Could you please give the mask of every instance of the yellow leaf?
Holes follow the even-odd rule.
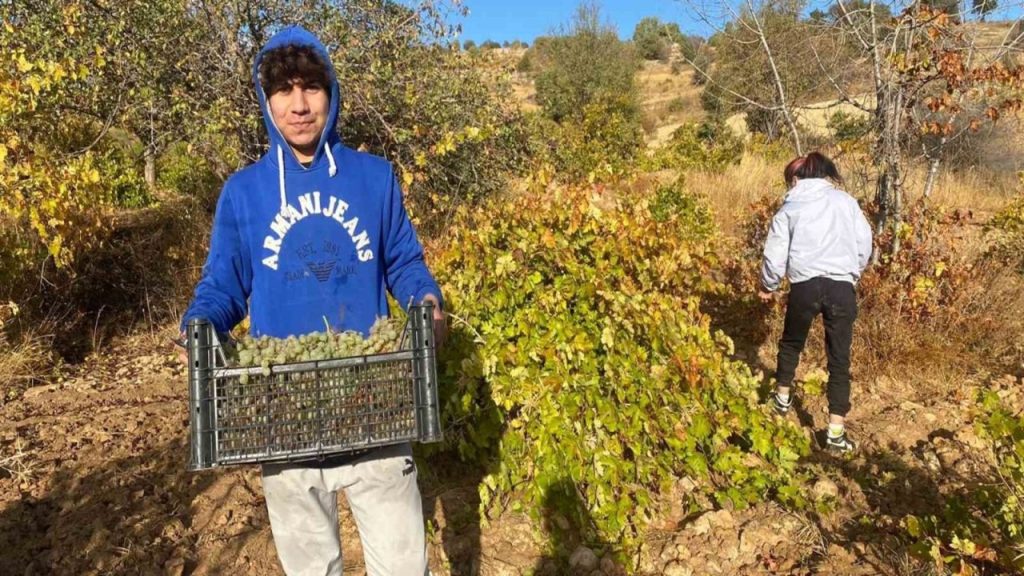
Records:
[[[614,334],[610,326],[606,326],[602,331],[601,340],[606,349],[611,350],[614,346],[615,339]]]
[[[408,188],[413,182],[414,178],[413,174],[408,171],[404,171],[402,177],[403,185]]]
[[[64,68],[60,64],[56,64],[53,68],[51,72],[54,81],[59,82],[65,78],[67,74]]]
[[[0,163],[4,162],[6,159],[8,152],[7,148],[4,144],[0,144]]]
[[[31,76],[26,79],[26,82],[32,90],[33,94],[38,95],[41,90],[42,86],[40,79],[36,76]]]
[[[25,58],[24,54],[19,54],[17,61],[18,71],[21,73],[26,73],[32,70],[33,64]]]
[[[56,259],[60,253],[61,249],[62,239],[60,236],[55,236],[51,241],[48,246],[48,250],[51,255]]]

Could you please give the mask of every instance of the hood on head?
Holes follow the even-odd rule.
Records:
[[[270,157],[284,163],[284,169],[299,169],[303,168],[276,126],[269,108],[268,99],[259,81],[259,70],[261,62],[268,51],[288,45],[308,46],[314,49],[327,66],[330,85],[330,100],[328,117],[315,154],[311,168],[316,167],[326,159],[331,162],[333,171],[333,157],[325,149],[340,140],[336,130],[340,96],[340,92],[336,73],[327,50],[315,35],[300,26],[290,26],[281,30],[272,37],[259,52],[253,64],[253,80],[261,111],[270,141]]]

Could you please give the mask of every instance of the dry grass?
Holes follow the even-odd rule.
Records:
[[[832,116],[841,112],[852,118],[865,118],[869,115],[855,105],[837,100],[819,102],[808,106],[799,106],[794,109],[794,114],[802,133],[803,137],[828,138],[832,136],[828,123]],[[745,113],[737,113],[726,119],[725,123],[737,135],[748,139],[750,135],[747,129]],[[873,98],[869,96],[861,96],[853,98],[865,106],[873,106]]]
[[[736,236],[738,224],[752,203],[769,194],[784,195],[781,173],[785,162],[770,162],[762,156],[747,152],[738,164],[730,166],[722,173],[699,172],[686,175],[690,189],[707,195],[723,232],[730,236]],[[932,196],[932,202],[947,209],[973,213],[975,221],[982,223],[1008,203],[1020,191],[1020,183],[1016,175],[972,169],[953,172],[945,171],[940,174]],[[847,180],[847,190],[856,197],[866,200],[874,194],[871,170],[862,166],[858,159],[838,162]],[[917,165],[907,177],[905,205],[910,205],[920,199],[926,178],[926,167]]]
[[[964,211],[973,211],[977,217],[987,217],[1004,207],[1019,189],[1017,177],[1012,174],[1001,174],[972,169],[954,173],[948,172],[940,174],[933,195],[933,201],[943,206]],[[925,175],[924,169],[916,170],[909,180],[912,200],[916,191],[922,191],[924,187]]]
[[[536,99],[536,88],[534,82],[526,74],[515,73],[512,77],[512,94],[515,101],[523,112],[533,112],[539,110],[539,106]]]
[[[26,334],[17,338],[14,342],[7,342],[0,333],[0,403],[16,398],[25,390],[46,380],[53,372],[52,338],[45,337],[38,334]]]
[[[729,237],[735,237],[739,232],[739,225],[749,211],[750,204],[769,194],[784,194],[781,176],[782,167],[770,164],[763,156],[752,154],[744,154],[739,163],[731,166],[721,173],[699,172],[686,175],[688,186],[691,190],[707,195],[721,230]]]
[[[22,485],[30,483],[33,479],[36,473],[36,466],[30,453],[25,450],[25,443],[21,438],[16,438],[12,445],[0,452],[0,471],[2,471],[14,479],[17,485]]]
[[[973,36],[977,44],[984,53],[996,53],[1001,48],[1008,44],[1012,40],[1011,31],[1014,26],[1014,22],[987,22],[985,23],[968,23],[966,27],[969,37]]]
[[[647,61],[636,75],[638,94],[645,125],[648,133],[648,145],[654,148],[665,142],[675,129],[684,123],[701,121],[706,117],[700,103],[701,87],[693,85],[694,70],[684,65],[678,74],[673,74],[670,65],[655,61]],[[536,98],[536,86],[528,74],[512,73],[511,78],[512,95],[521,110],[529,112],[540,110]]]
[[[694,70],[687,66],[683,66],[678,74],[673,74],[670,65],[655,61],[647,61],[637,76],[637,83],[642,111],[648,131],[648,146],[657,147],[664,143],[675,129],[684,123],[699,122],[706,117],[700,102],[701,88],[693,84]]]

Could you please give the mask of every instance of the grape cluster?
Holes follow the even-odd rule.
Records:
[[[316,333],[282,339],[246,336],[238,341],[228,357],[234,367],[261,367],[261,374],[241,373],[233,385],[228,379],[217,393],[221,450],[242,453],[266,444],[268,437],[280,448],[296,448],[329,438],[339,441],[349,436],[362,437],[367,424],[364,413],[386,398],[374,399],[366,383],[403,380],[412,374],[396,374],[395,369],[409,370],[404,363],[319,369],[315,378],[310,371],[272,374],[270,367],[274,365],[387,353],[399,350],[404,326],[403,322],[382,318],[374,323],[366,339],[358,332]],[[411,403],[411,397],[401,403]],[[396,401],[388,395],[388,402]]]
[[[236,366],[243,367],[261,366],[264,376],[270,375],[270,365],[323,360],[386,353],[398,350],[402,338],[403,323],[389,318],[378,318],[372,326],[367,339],[355,331],[335,332],[319,332],[279,339],[266,336],[255,338],[248,335],[237,341],[233,359]]]

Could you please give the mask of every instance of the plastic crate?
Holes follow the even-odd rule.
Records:
[[[437,391],[436,362],[433,328],[433,304],[411,306],[401,352],[273,365],[268,376],[260,367],[228,367],[226,348],[208,320],[190,320],[188,335],[190,411],[190,470],[197,470],[230,465],[309,460],[410,441],[437,442],[441,440]],[[243,385],[241,375],[249,375]]]

